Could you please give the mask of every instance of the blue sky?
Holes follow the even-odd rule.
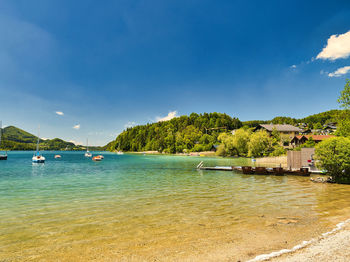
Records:
[[[170,113],[169,117],[197,112],[224,112],[241,120],[270,119],[278,115],[298,117],[338,108],[337,98],[344,85],[346,77],[350,77],[350,1],[197,1],[193,0],[177,1],[156,0],[150,1],[30,0],[0,0],[0,117],[4,125],[14,125],[33,133],[37,133],[37,125],[41,126],[41,136],[45,138],[59,137],[69,141],[84,142],[88,136],[91,144],[103,145],[112,140],[127,126],[157,121]]]

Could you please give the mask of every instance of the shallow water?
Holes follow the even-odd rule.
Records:
[[[105,159],[101,162],[94,162],[84,157],[83,152],[60,152],[62,159],[54,160],[54,152],[45,152],[46,164],[31,164],[32,152],[10,152],[8,161],[0,161],[0,261],[91,261],[236,261],[254,257],[259,254],[290,247],[299,242],[321,234],[346,218],[349,213],[350,187],[343,185],[317,184],[310,182],[309,178],[289,176],[280,177],[272,176],[245,175],[224,171],[196,171],[195,166],[202,160],[208,165],[245,165],[249,160],[174,156],[117,155],[104,152]]]

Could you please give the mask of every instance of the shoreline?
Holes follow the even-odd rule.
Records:
[[[281,262],[289,262],[310,261],[314,262],[323,261],[345,261],[344,258],[350,258],[350,218],[339,223],[331,230],[309,240],[305,240],[289,249],[283,249],[266,254],[259,255],[252,259],[248,260],[248,262],[268,261]]]

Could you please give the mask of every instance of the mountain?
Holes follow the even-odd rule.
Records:
[[[19,128],[13,126],[9,126],[2,129],[2,137],[1,148],[8,150],[36,150],[37,136],[29,133]],[[40,139],[40,150],[85,150],[85,147],[78,145],[73,144],[75,143],[67,142],[58,138],[48,139],[46,140]],[[90,150],[99,150],[102,148],[94,147]]]
[[[118,150],[127,151],[157,151],[169,153],[197,151],[204,151],[211,150],[213,146],[219,143],[217,139],[219,134],[223,132],[227,132],[241,127],[252,128],[262,124],[270,123],[277,124],[286,124],[299,125],[304,128],[322,128],[323,125],[330,122],[336,122],[343,110],[332,110],[312,115],[299,119],[281,116],[268,120],[255,120],[242,122],[238,119],[221,113],[207,113],[199,114],[193,113],[189,116],[182,116],[174,118],[168,121],[159,122],[136,126],[125,130],[113,141],[107,144],[104,148],[110,151]]]

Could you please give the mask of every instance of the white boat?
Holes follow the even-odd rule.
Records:
[[[0,152],[0,160],[7,160],[7,152],[3,153]],[[2,123],[0,120],[0,147],[1,149],[1,144],[2,130]]]
[[[39,149],[39,144],[40,140],[39,135],[39,128],[38,131],[38,138],[37,142],[36,151],[33,156],[32,158],[32,162],[35,163],[44,163],[45,161],[45,157],[40,154]]]
[[[119,155],[123,155],[124,154],[120,149],[120,143],[119,141],[118,147],[118,151],[116,152],[118,156]]]
[[[60,159],[61,157],[61,155],[55,155],[54,158],[56,159]]]
[[[90,151],[89,153],[88,146],[88,138],[87,140],[87,144],[86,148],[85,157],[92,157],[92,153]]]

